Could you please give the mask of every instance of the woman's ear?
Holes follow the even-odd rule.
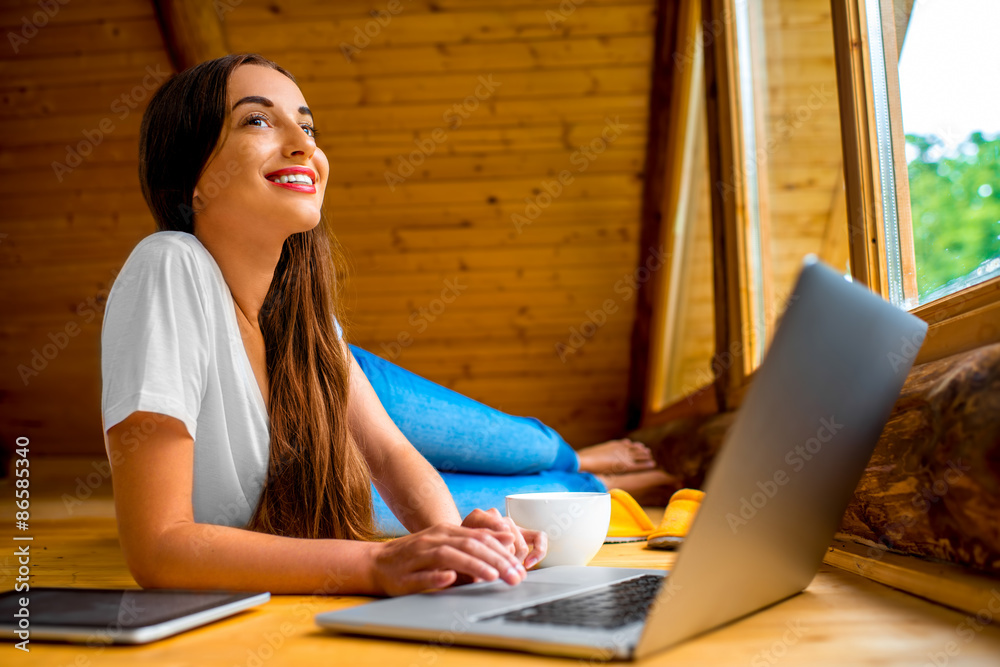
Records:
[[[204,208],[205,202],[200,196],[200,194],[197,188],[193,189],[192,206],[193,211],[198,212],[202,211]]]

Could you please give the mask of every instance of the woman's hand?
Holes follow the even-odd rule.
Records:
[[[503,517],[495,507],[487,511],[475,509],[463,521],[462,526],[477,528],[487,528],[496,531],[506,531],[511,535],[512,541],[509,549],[519,563],[523,563],[524,569],[529,569],[542,560],[547,553],[547,535],[543,532],[519,528],[509,517]]]
[[[514,557],[513,538],[508,530],[499,531],[486,527],[457,526],[453,524],[439,524],[413,534],[376,544],[373,566],[373,578],[377,590],[391,596],[410,594],[450,586],[461,578],[467,581],[493,581],[499,578],[512,585],[520,583],[526,574],[524,566]]]

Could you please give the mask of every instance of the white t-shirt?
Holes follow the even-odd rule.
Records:
[[[137,410],[172,416],[183,422],[194,441],[193,508],[195,522],[245,527],[257,503],[266,477],[269,454],[269,428],[266,404],[257,383],[239,331],[234,298],[215,259],[194,235],[182,232],[166,231],[153,233],[136,245],[112,286],[106,306],[102,332],[102,408],[104,432]],[[139,429],[122,437],[125,455],[143,445],[159,422],[152,418]],[[338,322],[334,321],[338,334],[343,335]]]

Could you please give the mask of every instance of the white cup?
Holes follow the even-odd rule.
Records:
[[[561,565],[585,565],[597,554],[606,538],[609,529],[611,510],[610,494],[597,492],[543,492],[506,495],[507,515],[521,528],[546,532],[548,539],[548,551],[538,567],[547,567]]]

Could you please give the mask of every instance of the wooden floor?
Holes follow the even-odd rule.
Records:
[[[642,661],[649,665],[850,665],[909,666],[1000,665],[1000,626],[992,622],[994,611],[984,608],[979,619],[920,599],[824,564],[806,592],[757,614]],[[365,603],[369,598],[329,596],[278,596],[263,605],[225,620],[142,647],[92,647],[31,641],[31,656],[23,656],[10,644],[0,645],[2,665],[25,659],[33,665],[132,665],[138,660],[147,665],[244,665],[249,667],[318,664],[397,666],[570,664],[566,660],[502,651],[456,647],[447,643],[408,642],[342,637],[323,632],[313,622],[316,613]],[[110,481],[88,460],[33,460],[31,467],[31,526],[27,534],[32,536],[32,586],[137,587],[128,572],[118,545]],[[640,544],[606,545],[592,565],[667,568],[673,558],[668,553],[647,550]],[[0,481],[4,521],[8,523],[0,536],[8,545],[14,545],[12,484]],[[17,566],[12,546],[3,548],[1,586],[11,589]],[[997,590],[995,609],[1000,610],[1000,594]]]

